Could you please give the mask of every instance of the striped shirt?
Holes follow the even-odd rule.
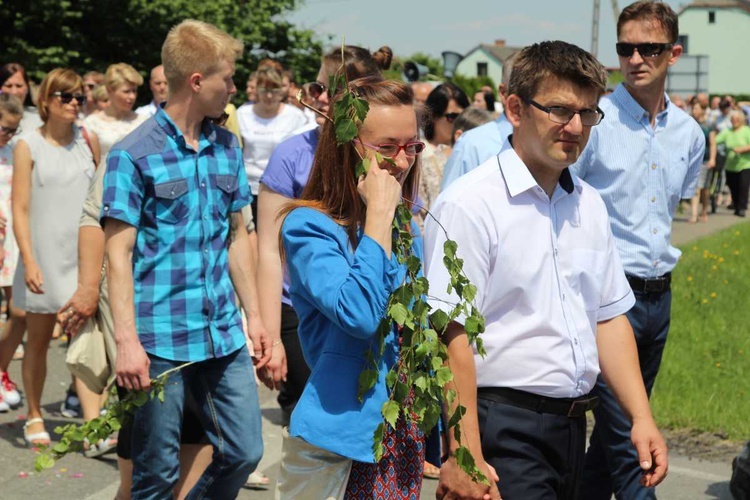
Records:
[[[250,202],[251,197],[236,136],[205,121],[197,152],[185,143],[185,138],[162,108],[156,114],[112,149],[107,161],[101,219],[113,218],[138,228],[133,257],[134,300],[137,332],[144,349],[152,355],[175,361],[198,361],[225,356],[246,345],[228,266],[229,214],[240,210]]]
[[[653,128],[648,115],[621,83],[612,94],[602,99],[599,106],[605,113],[605,119],[592,130],[589,142],[580,158],[571,168],[574,173],[598,190],[607,207],[612,230],[626,274],[644,278],[658,277],[672,271],[682,253],[670,243],[672,218],[680,199],[691,198],[695,193],[705,148],[705,138],[697,122],[665,97],[667,107],[657,115]]]

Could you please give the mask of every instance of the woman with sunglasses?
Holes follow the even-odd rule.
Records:
[[[4,94],[8,94],[16,96],[23,104],[24,108],[24,115],[20,127],[21,129],[30,130],[41,126],[42,122],[37,111],[33,104],[30,91],[30,81],[25,68],[20,63],[8,63],[0,67],[0,91]]]
[[[284,208],[281,236],[290,276],[290,294],[300,317],[299,338],[313,372],[291,417],[289,436],[285,437],[278,489],[281,498],[419,498],[426,437],[414,426],[400,419],[394,429],[386,426],[383,458],[375,463],[372,449],[374,429],[382,422],[381,407],[388,397],[384,374],[399,360],[399,330],[394,324],[385,340],[384,354],[378,363],[380,374],[374,388],[358,400],[357,381],[366,364],[367,352],[377,348],[376,333],[391,292],[405,280],[406,265],[399,263],[392,251],[393,224],[396,207],[404,199],[415,199],[418,179],[418,156],[425,145],[420,141],[417,115],[410,87],[404,83],[371,77],[350,82],[352,91],[369,103],[369,113],[358,129],[358,139],[338,146],[333,125],[329,120],[323,126],[310,177],[300,199]],[[355,166],[360,158],[370,158],[371,164],[368,174],[356,179]],[[415,235],[413,251],[421,259],[422,244],[415,224],[409,228]],[[376,152],[384,157],[378,162]]]
[[[428,96],[425,103],[428,113],[427,121],[424,127],[424,136],[427,141],[427,146],[421,158],[422,164],[419,189],[419,196],[422,202],[423,209],[429,209],[439,193],[444,167],[450,155],[453,135],[453,121],[470,105],[467,95],[453,83],[447,82],[436,86]],[[422,220],[427,216],[424,210],[420,212]]]
[[[109,104],[102,112],[90,114],[84,121],[84,127],[98,136],[101,146],[102,161],[106,161],[108,153],[114,144],[121,140],[147,119],[149,115],[138,115],[133,109],[137,96],[138,87],[143,84],[143,78],[131,65],[124,63],[117,63],[109,66],[105,74],[103,83],[109,97]]]
[[[31,446],[50,444],[50,437],[44,427],[40,403],[46,375],[46,357],[58,311],[77,288],[77,270],[78,224],[87,190],[99,159],[99,144],[95,133],[87,134],[75,124],[85,100],[82,78],[70,69],[58,68],[50,72],[40,85],[38,104],[43,127],[26,131],[19,139],[14,152],[13,194],[12,201],[13,226],[21,257],[13,283],[13,297],[18,308],[26,311],[28,333],[26,350],[22,366],[22,378],[28,406],[27,421],[24,427],[24,439]]]
[[[295,107],[282,102],[286,96],[283,87],[283,77],[280,71],[266,63],[256,71],[256,102],[243,104],[237,111],[240,133],[242,137],[244,165],[253,197],[257,197],[259,189],[259,181],[275,148],[285,139],[306,123],[306,119],[301,111]],[[257,221],[257,200],[252,201],[253,218]]]

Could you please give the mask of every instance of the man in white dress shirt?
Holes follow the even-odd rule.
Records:
[[[149,87],[153,97],[152,101],[148,104],[140,107],[135,110],[136,113],[140,115],[152,116],[156,114],[158,106],[167,100],[168,86],[163,67],[162,65],[158,65],[151,70],[149,81]]]
[[[653,486],[662,481],[667,469],[667,448],[653,420],[639,369],[634,335],[625,316],[635,300],[619,261],[603,201],[596,191],[570,174],[568,168],[581,154],[592,128],[604,117],[597,104],[605,89],[606,71],[592,55],[573,45],[559,41],[538,43],[522,50],[513,67],[505,110],[514,130],[499,154],[459,179],[440,195],[432,212],[455,242],[467,276],[477,288],[476,305],[486,319],[486,331],[482,336],[487,355],[482,359],[469,347],[461,316],[450,324],[444,340],[448,347],[455,391],[466,412],[461,422],[462,442],[495,482],[490,486],[472,483],[451,455],[441,470],[438,498],[576,499],[585,452],[586,414],[597,402],[589,395],[601,371],[633,422],[632,440],[642,463],[644,485]],[[433,307],[448,310],[457,298],[445,292],[450,278],[442,263],[445,234],[430,218],[425,227],[425,260]],[[449,432],[449,453],[458,448],[453,433]]]

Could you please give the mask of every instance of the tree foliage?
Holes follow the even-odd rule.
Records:
[[[245,51],[237,66],[236,82],[240,91],[244,91],[244,83],[261,58],[268,57],[278,59],[285,67],[293,70],[300,81],[315,79],[319,66],[322,48],[311,30],[298,30],[282,15],[298,7],[300,0],[213,0],[206,2],[191,0],[0,0],[0,44],[3,48],[3,62],[20,62],[28,69],[30,78],[39,82],[50,69],[61,66],[71,67],[81,73],[91,70],[104,71],[110,63],[127,62],[146,76],[151,67],[159,64],[162,43],[169,29],[186,18],[194,18],[214,24],[245,43]]]

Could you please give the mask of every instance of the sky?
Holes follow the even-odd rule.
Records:
[[[420,51],[439,58],[442,51],[450,50],[465,54],[481,43],[491,44],[497,39],[505,39],[507,46],[524,46],[538,41],[559,39],[573,43],[590,51],[594,0],[332,0],[303,0],[302,5],[287,17],[297,26],[314,30],[327,47],[339,44],[343,35],[347,44],[358,45],[374,50],[383,45],[389,45],[396,55],[403,57]],[[599,60],[607,66],[617,66],[617,57],[614,50],[616,39],[616,25],[611,0],[600,0]],[[675,11],[691,0],[668,0]],[[618,0],[620,10],[632,0]]]

